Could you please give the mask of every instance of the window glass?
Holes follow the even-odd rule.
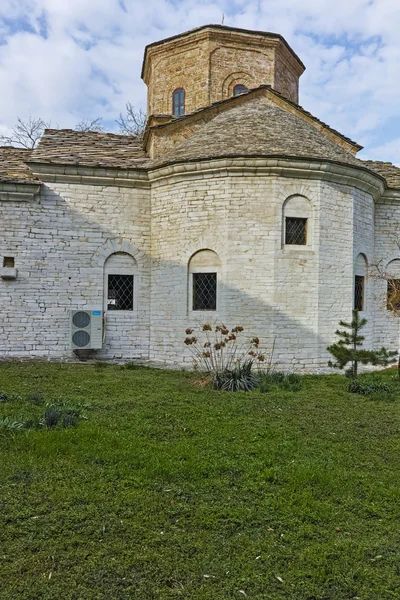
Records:
[[[217,273],[213,272],[207,273],[192,273],[193,281],[193,310],[216,310],[217,300]]]
[[[185,93],[184,89],[178,89],[174,91],[173,96],[173,115],[176,116],[180,116],[184,115],[185,111]]]
[[[362,311],[364,307],[364,287],[365,277],[363,276],[355,275],[354,296],[354,309],[357,310]]]
[[[286,217],[285,222],[285,244],[294,245],[306,245],[307,241],[307,218]]]
[[[237,86],[236,84],[233,90],[233,95],[235,96],[239,95],[248,91],[248,88],[242,84],[238,84]]]
[[[134,276],[133,275],[109,274],[108,277],[107,302],[107,310],[120,310],[133,311]]]

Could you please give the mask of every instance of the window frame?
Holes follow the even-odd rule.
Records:
[[[184,88],[180,87],[175,89],[172,94],[172,114],[175,118],[176,117],[184,116],[186,111],[186,92]],[[181,112],[175,113],[175,98],[176,94],[180,94],[182,93],[183,95],[183,100],[182,104],[179,99],[177,103],[178,108],[179,110],[182,106],[183,112]]]
[[[366,292],[366,284],[365,286],[366,279],[365,275],[360,275],[354,274],[354,285],[353,302],[353,306],[354,310],[358,310],[360,312],[365,312]],[[359,306],[357,306],[357,299],[358,301],[357,294],[358,282],[362,283],[361,284],[361,301]]]
[[[136,278],[135,274],[131,273],[118,273],[114,272],[109,272],[105,274],[106,281],[105,292],[105,311],[113,313],[131,313],[135,311],[136,282]],[[126,309],[112,309],[108,308],[109,294],[109,280],[110,276],[113,277],[120,277],[118,276],[127,277],[132,277],[132,308]],[[118,268],[114,270],[119,270]]]
[[[233,88],[233,97],[236,97],[240,95],[248,92],[249,90],[247,86],[241,83],[237,83]],[[244,88],[245,89],[236,93],[235,92],[236,89],[240,87],[240,88]]]
[[[397,306],[389,306],[389,303],[390,287],[397,287],[398,293],[400,293],[400,279],[394,277],[387,280],[386,307],[388,311],[395,312],[399,311],[400,313],[400,297]]]
[[[307,217],[297,217],[288,215],[284,215],[284,246],[292,247],[292,246],[304,248],[310,245],[308,238],[308,228],[309,222],[308,224],[309,218]],[[299,221],[304,221],[304,238],[305,240],[303,244],[292,243],[287,241],[287,220],[289,219]]]
[[[188,292],[189,308],[189,312],[197,314],[208,314],[213,315],[217,313],[219,309],[220,295],[220,272],[219,268],[215,266],[211,267],[207,267],[192,267],[189,273],[189,288]],[[205,274],[209,273],[216,273],[216,309],[193,309],[194,302],[194,298],[193,296],[194,292],[193,275],[198,274]]]

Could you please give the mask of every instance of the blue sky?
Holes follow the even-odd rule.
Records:
[[[0,0],[0,132],[7,133],[19,117],[39,116],[58,127],[72,127],[85,118],[102,117],[107,130],[117,130],[115,120],[128,100],[138,108],[145,107],[146,89],[140,77],[144,46],[159,39],[208,23],[220,23],[224,13],[226,25],[252,29],[261,29],[282,34],[308,67],[300,82],[300,104],[333,127],[366,147],[359,157],[391,161],[400,166],[400,37],[397,32],[400,22],[400,0],[290,0],[145,0]]]

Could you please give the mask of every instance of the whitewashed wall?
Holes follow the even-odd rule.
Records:
[[[56,358],[73,356],[69,346],[69,309],[75,309],[103,305],[103,265],[108,255],[118,251],[131,252],[138,263],[138,285],[137,312],[121,314],[110,314],[107,320],[107,332],[105,350],[98,356],[119,357],[147,357],[149,329],[150,243],[150,199],[148,190],[60,183],[43,185],[39,196],[28,202],[0,202],[0,222],[4,224],[0,238],[0,257],[14,255],[18,276],[15,281],[0,280],[0,357],[17,357]]]

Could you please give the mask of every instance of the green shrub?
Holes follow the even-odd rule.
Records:
[[[379,397],[379,394],[392,394],[394,391],[393,387],[389,384],[382,381],[369,379],[371,380],[354,379],[349,383],[348,390],[349,392],[367,396],[371,396],[377,394]]]

